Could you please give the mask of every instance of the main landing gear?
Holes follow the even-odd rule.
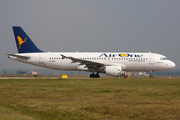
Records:
[[[90,73],[90,78],[100,78],[100,76],[98,72],[97,73],[97,74],[92,73],[91,75]]]
[[[150,71],[150,78],[154,78],[153,74],[152,76],[152,71]]]

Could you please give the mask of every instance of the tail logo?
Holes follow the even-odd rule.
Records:
[[[19,50],[21,46],[21,45],[26,42],[27,36],[24,40],[23,42],[23,39],[19,36],[17,36],[18,41],[19,43],[18,42],[19,46]]]

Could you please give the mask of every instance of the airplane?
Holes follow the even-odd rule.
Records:
[[[106,75],[118,77],[125,76],[126,72],[131,71],[141,71],[150,72],[150,78],[154,78],[154,77],[151,72],[158,71],[162,71],[171,69],[175,67],[175,63],[174,62],[169,60],[163,55],[155,53],[147,52],[148,53],[124,52],[77,52],[79,51],[73,52],[46,52],[39,49],[33,42],[20,26],[13,26],[14,35],[17,47],[18,53],[14,54],[7,54],[9,58],[20,62],[27,63],[33,65],[51,69],[59,70],[72,71],[87,71],[91,72],[90,77],[91,78],[100,78],[99,72],[100,73],[105,73]]]

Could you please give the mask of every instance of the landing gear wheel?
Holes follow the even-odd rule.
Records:
[[[94,78],[95,76],[96,75],[92,73],[91,75],[90,73],[90,78]]]
[[[90,78],[100,78],[100,76],[97,72],[97,74],[92,73],[91,75],[90,73]]]
[[[96,73],[95,78],[100,78],[99,74],[97,74]]]

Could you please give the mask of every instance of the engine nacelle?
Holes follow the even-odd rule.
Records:
[[[105,70],[106,74],[107,75],[119,77],[122,75],[122,67],[120,66],[106,66]]]

